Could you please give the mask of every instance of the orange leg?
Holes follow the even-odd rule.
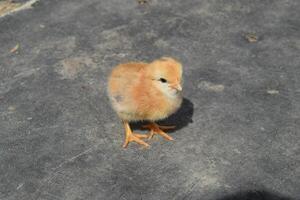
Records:
[[[163,131],[164,130],[168,130],[173,129],[176,127],[174,126],[161,126],[155,123],[151,123],[148,125],[143,126],[143,128],[151,129],[150,130],[150,134],[148,136],[149,140],[150,139],[155,135],[153,134],[158,134],[165,138],[165,139],[169,140],[173,140],[174,139]]]
[[[149,147],[149,144],[148,144],[142,140],[142,138],[146,138],[149,136],[141,134],[133,133],[130,127],[128,122],[122,122],[124,123],[125,131],[125,140],[123,146],[123,148],[126,148],[128,146],[129,142],[132,142],[133,141],[146,147]]]

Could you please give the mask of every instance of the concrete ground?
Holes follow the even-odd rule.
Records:
[[[299,147],[300,131],[300,0],[251,0],[218,1],[214,0],[153,0],[142,3],[132,0],[41,0],[31,8],[0,18],[0,200],[28,200],[33,199],[46,200],[125,199],[168,200],[172,199],[229,200],[235,199],[258,200],[300,199],[300,152]],[[150,61],[163,55],[174,56],[184,64],[184,101],[180,111],[164,123],[177,125],[177,129],[169,134],[176,140],[169,142],[157,137],[150,141],[151,149],[141,149],[137,144],[130,144],[126,150],[121,147],[124,136],[122,124],[110,107],[106,94],[107,76],[113,66],[119,63],[134,60]],[[247,38],[248,34],[255,34],[252,38]]]

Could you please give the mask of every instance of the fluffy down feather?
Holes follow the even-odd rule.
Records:
[[[109,78],[108,93],[112,106],[120,118],[124,121],[136,121],[145,120],[156,121],[167,117],[176,111],[180,107],[182,100],[181,90],[182,68],[181,64],[173,58],[164,57],[150,63],[136,62],[132,62],[118,65],[113,69]]]

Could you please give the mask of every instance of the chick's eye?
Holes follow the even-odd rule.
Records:
[[[166,79],[162,78],[158,79],[163,83],[166,83],[168,81]]]

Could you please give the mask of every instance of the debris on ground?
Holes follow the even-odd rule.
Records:
[[[0,0],[0,17],[2,17],[9,14],[25,9],[32,8],[33,4],[34,4],[39,1],[37,0],[24,0],[20,1],[12,0]]]
[[[10,50],[10,53],[14,53],[18,51],[19,47],[19,44],[18,44]]]
[[[146,4],[150,2],[147,0],[137,0],[138,4],[139,4],[141,5]]]
[[[22,5],[21,3],[17,3],[11,0],[3,0],[5,1],[0,1],[0,16],[1,16],[21,6]]]
[[[258,36],[254,33],[247,33],[245,36],[246,40],[250,43],[254,43],[258,41]]]

